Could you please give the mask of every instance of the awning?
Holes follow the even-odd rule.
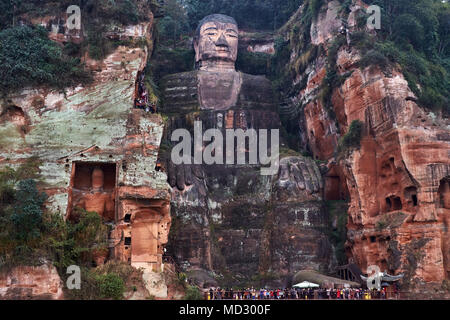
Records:
[[[317,284],[306,281],[305,281],[303,282],[302,282],[293,286],[295,288],[316,288],[321,287]]]

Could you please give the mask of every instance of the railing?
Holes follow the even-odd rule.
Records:
[[[396,294],[392,293],[388,293],[384,296],[377,292],[371,293],[367,291],[363,291],[358,295],[354,294],[353,297],[350,293],[348,296],[343,295],[338,298],[336,292],[333,292],[329,297],[327,292],[303,292],[301,291],[295,295],[291,293],[280,295],[282,296],[268,296],[266,295],[262,296],[258,290],[254,295],[251,291],[232,291],[221,290],[221,291],[212,291],[212,299],[211,298],[211,292],[207,291],[207,299],[209,300],[400,300],[408,293],[399,291]]]

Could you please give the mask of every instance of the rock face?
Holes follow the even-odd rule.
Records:
[[[163,128],[163,120],[159,115],[147,113],[134,107],[136,81],[146,65],[152,42],[152,15],[148,22],[118,30],[114,35],[117,39],[126,36],[144,41],[149,45],[142,47],[120,46],[102,61],[95,61],[86,56],[86,64],[94,70],[94,80],[91,86],[70,89],[64,94],[44,89],[27,89],[1,102],[2,114],[0,133],[0,166],[15,166],[32,156],[37,156],[42,162],[40,168],[43,184],[39,187],[49,195],[47,207],[50,211],[59,213],[69,219],[74,218],[76,206],[96,212],[114,227],[110,235],[109,259],[117,259],[160,273],[164,246],[167,242],[171,222],[170,211],[170,195],[166,174],[155,169]],[[106,258],[100,255],[96,261],[100,263]]]
[[[418,106],[416,100],[400,70],[394,70],[389,74],[374,66],[361,69],[356,65],[361,56],[347,37],[347,44],[341,47],[337,55],[337,68],[340,75],[347,77],[343,84],[333,90],[331,98],[336,120],[332,119],[319,96],[320,86],[326,73],[326,62],[324,54],[318,56],[299,77],[307,78],[306,86],[291,101],[302,101],[304,110],[300,125],[314,157],[328,162],[329,171],[325,179],[326,190],[325,196],[327,200],[345,199],[348,195],[350,200],[348,227],[347,255],[349,259],[357,264],[365,273],[367,266],[376,265],[395,274],[405,272],[407,281],[415,278],[427,282],[441,282],[449,277],[449,263],[450,255],[448,226],[450,213],[448,203],[450,159],[450,121],[439,114],[435,114]],[[321,12],[311,27],[311,40],[313,44],[327,47],[330,42],[338,36],[342,22],[336,11],[337,1],[331,1]],[[348,131],[349,125],[354,119],[364,123],[363,136],[360,149],[337,155],[338,138]],[[347,23],[349,34],[354,26],[355,12],[365,6],[362,2],[354,1]],[[298,53],[292,55],[294,60]]]
[[[0,274],[0,299],[9,300],[56,300],[63,299],[63,285],[56,268],[51,265],[43,265],[38,267],[17,267],[6,274]]]

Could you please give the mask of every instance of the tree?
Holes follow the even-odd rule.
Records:
[[[424,42],[425,36],[425,32],[424,28],[417,19],[413,15],[409,14],[402,14],[397,19],[394,24],[394,35],[398,41],[402,41],[407,40],[417,48],[422,48]]]
[[[442,56],[450,56],[450,4],[446,3],[439,7],[442,9],[438,11],[438,18],[439,24],[438,33],[439,37],[438,50],[438,54]]]
[[[188,19],[187,14],[184,8],[179,1],[175,0],[166,0],[163,7],[165,14],[164,18],[159,21],[158,27],[160,38],[163,42],[167,42],[168,39],[172,40],[174,45],[179,41],[182,35],[188,33],[189,28],[188,23]]]
[[[0,32],[0,92],[9,92],[32,85],[38,85],[46,84],[51,87],[60,89],[83,82],[87,82],[90,78],[89,73],[85,71],[79,59],[64,56],[60,47],[48,38],[48,32],[42,27],[19,26],[6,29]]]
[[[276,0],[242,0],[238,1],[222,0],[183,0],[182,2],[186,9],[191,29],[195,29],[199,21],[204,17],[210,14],[219,13],[229,15],[234,17],[241,28],[247,29],[270,30],[275,30],[281,27],[299,7],[303,2],[303,0],[286,0],[282,1]]]
[[[14,213],[11,216],[11,221],[15,228],[15,237],[19,240],[27,241],[38,238],[40,236],[43,223],[42,217],[43,213],[43,205],[47,198],[46,193],[41,193],[37,190],[35,181],[31,179],[27,179],[19,182],[18,189],[16,193],[16,201],[13,206]]]

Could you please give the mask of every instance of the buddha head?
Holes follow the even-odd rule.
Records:
[[[238,46],[238,28],[237,23],[234,18],[220,14],[213,14],[215,15],[210,15],[201,20],[197,29],[194,39],[194,47],[196,54],[196,65],[202,70],[220,69],[229,70],[234,70],[237,58]]]
[[[91,178],[92,180],[92,188],[95,189],[99,189],[103,188],[104,184],[104,174],[102,169],[98,167],[97,167],[93,170]]]

